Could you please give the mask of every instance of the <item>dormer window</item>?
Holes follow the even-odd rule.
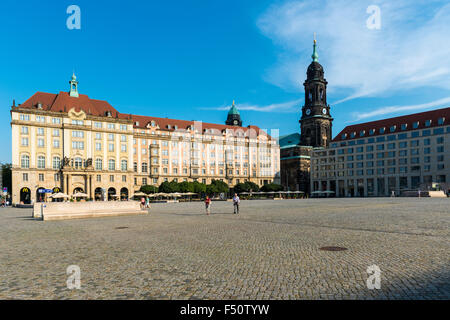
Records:
[[[365,130],[361,130],[360,133],[360,137],[363,137],[365,134]]]
[[[347,137],[347,134],[345,133],[344,134],[343,133],[341,137],[344,141]]]
[[[419,122],[414,122],[413,125],[413,129],[417,129],[419,126]]]
[[[383,127],[379,129],[379,133],[382,134],[386,133],[385,132],[385,127]]]
[[[407,129],[407,124],[403,124],[402,123],[401,128],[402,131]]]
[[[369,131],[369,135],[374,135],[375,131],[375,129],[370,129]]]
[[[107,112],[105,113],[107,117],[112,117],[112,115],[111,111],[107,110],[109,111],[105,111]]]
[[[445,121],[445,118],[442,117],[438,119],[438,125],[443,125]]]
[[[43,107],[42,103],[39,102],[37,105],[37,108],[41,110],[43,109]]]
[[[135,124],[135,126],[139,126],[139,121],[136,121]]]
[[[425,126],[428,127],[431,125],[432,121],[433,120],[426,120],[425,122]]]
[[[394,126],[391,126],[390,128],[390,132],[392,132],[390,133],[395,132],[396,128],[395,124]]]
[[[155,127],[153,126],[155,126],[155,121],[151,121],[151,126]]]
[[[356,132],[352,132],[350,135],[350,138],[354,138],[356,136]]]
[[[177,130],[178,128],[177,124],[176,126],[175,124],[174,129]]]
[[[167,125],[167,129],[171,129],[171,125]]]

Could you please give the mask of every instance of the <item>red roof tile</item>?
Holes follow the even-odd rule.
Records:
[[[444,124],[450,124],[450,107],[419,113],[413,114],[391,118],[369,122],[347,126],[332,140],[334,142],[351,140],[365,138],[374,136],[385,135],[410,131],[412,130],[430,128],[438,126],[438,118],[445,118]],[[431,123],[429,127],[425,127],[425,121],[431,120]],[[412,123],[419,122],[418,128],[414,129]],[[401,124],[407,124],[406,130],[401,130]],[[390,128],[396,125],[395,131],[391,133]],[[368,132],[372,129],[376,130],[371,136]],[[380,128],[385,128],[385,132],[380,134]],[[364,136],[360,136],[360,131],[365,131]],[[347,134],[347,138],[343,139],[342,136],[343,134]],[[355,137],[351,139],[351,133],[355,133]]]

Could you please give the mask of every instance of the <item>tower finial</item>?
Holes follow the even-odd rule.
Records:
[[[73,72],[72,78],[69,82],[70,86],[70,90],[69,95],[72,97],[79,97],[78,90],[78,82],[74,73]]]
[[[314,31],[314,39],[313,52],[312,56],[313,62],[318,62],[318,55],[316,47],[317,47],[316,34]]]

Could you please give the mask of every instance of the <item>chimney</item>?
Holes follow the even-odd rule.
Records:
[[[13,107],[15,107],[15,99],[13,99]]]

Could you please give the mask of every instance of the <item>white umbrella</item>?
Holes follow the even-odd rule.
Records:
[[[55,199],[62,198],[69,198],[69,196],[63,193],[59,192],[59,193],[52,194],[50,197]]]
[[[88,195],[84,193],[79,192],[74,194],[73,193],[72,197],[77,198],[89,197],[88,196]]]

